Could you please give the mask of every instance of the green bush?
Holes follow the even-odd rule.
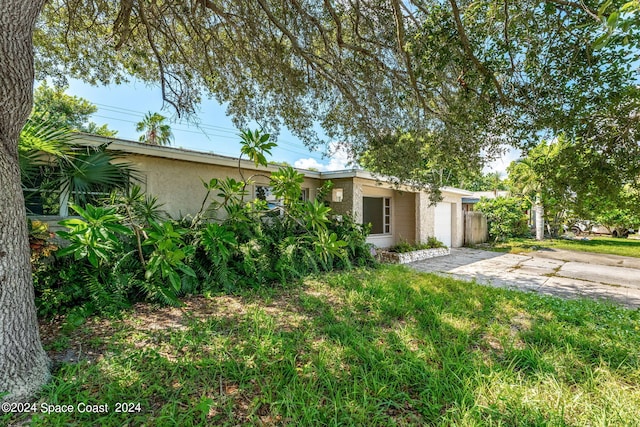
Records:
[[[389,249],[390,252],[403,253],[415,251],[419,250],[439,248],[445,248],[446,246],[435,237],[429,237],[426,243],[410,243],[403,240]]]
[[[496,241],[504,240],[513,237],[525,237],[529,235],[525,205],[523,200],[513,197],[498,197],[494,199],[489,199],[483,198],[475,205],[475,209],[484,213],[487,217],[489,232],[489,236]]]

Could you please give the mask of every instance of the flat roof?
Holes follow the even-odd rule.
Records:
[[[239,158],[212,153],[168,146],[152,145],[141,142],[84,133],[77,133],[78,138],[74,141],[91,145],[99,145],[108,144],[111,150],[156,157],[238,168]],[[351,169],[321,172],[293,167],[306,177],[320,179],[360,178],[388,183],[392,181],[392,177],[378,175],[362,169]],[[465,190],[452,187],[442,187],[440,191],[456,194],[469,196],[474,193]],[[261,170],[251,160],[240,160],[240,164],[243,169]],[[279,165],[269,165],[266,169],[273,172],[279,169]]]

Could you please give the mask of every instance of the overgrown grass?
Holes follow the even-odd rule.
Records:
[[[107,403],[109,414],[33,414],[33,426],[86,425],[117,426],[128,425],[179,426],[212,425],[430,425],[489,426],[636,425],[640,417],[640,312],[592,301],[568,301],[526,293],[496,289],[412,271],[400,266],[386,266],[373,270],[361,270],[320,276],[300,286],[253,292],[247,295],[191,299],[182,309],[170,308],[157,309],[139,304],[124,320],[93,320],[53,343],[57,350],[82,354],[80,363],[62,363],[51,382],[39,397],[39,402],[51,404]],[[116,402],[140,403],[140,413],[114,413]],[[22,422],[27,416],[3,417],[0,422]]]
[[[505,242],[501,242],[490,245],[486,248],[502,252],[509,252],[513,253],[526,252],[547,248],[562,249],[578,251],[618,255],[636,257],[640,257],[640,240],[633,238],[626,239],[620,238],[590,236],[583,240],[579,238],[574,240],[570,239],[546,239],[542,241],[538,241],[534,239],[512,238]]]

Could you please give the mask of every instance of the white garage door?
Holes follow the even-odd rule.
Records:
[[[451,248],[451,236],[452,232],[451,221],[451,204],[449,203],[440,202],[436,205],[435,210],[434,228],[435,232],[435,237],[445,245]]]

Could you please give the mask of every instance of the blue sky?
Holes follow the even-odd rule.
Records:
[[[205,100],[201,105],[198,113],[199,125],[190,124],[184,121],[180,122],[171,121],[175,113],[169,108],[162,110],[163,105],[160,89],[134,80],[130,83],[122,85],[100,86],[93,86],[78,80],[70,79],[67,93],[87,99],[98,107],[98,111],[93,115],[92,120],[99,124],[108,123],[108,127],[118,131],[117,137],[137,141],[141,132],[135,131],[136,123],[142,120],[146,112],[158,112],[168,117],[174,136],[173,146],[237,157],[240,149],[238,133],[230,118],[226,116],[225,107],[214,100]],[[347,169],[349,160],[345,152],[328,147],[331,156],[324,156],[322,151],[311,151],[286,129],[282,129],[277,141],[278,145],[273,151],[269,160],[278,161],[285,161],[297,167],[304,168],[311,167],[322,171]],[[511,161],[517,159],[520,152],[510,149],[502,158],[491,163],[484,171],[499,171],[506,177],[505,169]]]
[[[137,141],[141,133],[135,130],[136,123],[142,120],[146,112],[158,112],[168,117],[174,136],[173,146],[236,157],[240,154],[239,131],[226,114],[224,107],[214,100],[206,100],[201,104],[197,117],[198,125],[184,121],[177,121],[174,112],[171,108],[162,109],[163,105],[160,89],[136,81],[123,85],[93,86],[78,80],[70,79],[66,93],[87,99],[98,107],[98,111],[92,116],[92,120],[100,125],[106,123],[110,129],[118,131],[117,138]],[[323,156],[323,147],[318,151],[311,151],[286,129],[282,129],[277,140],[278,145],[273,151],[269,160],[287,162],[298,167],[314,167],[321,170],[337,170],[347,168],[348,159],[343,152],[334,152],[332,156]]]

